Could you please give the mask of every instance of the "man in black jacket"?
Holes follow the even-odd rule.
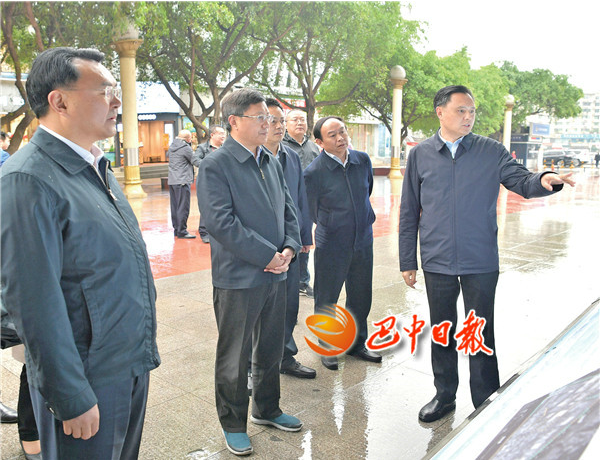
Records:
[[[311,141],[307,131],[308,127],[307,122],[307,116],[305,112],[299,109],[293,109],[286,114],[286,132],[282,142],[297,153],[301,162],[301,166],[303,170],[319,155],[320,149],[315,142]],[[310,251],[299,253],[300,277],[299,290],[300,294],[313,298],[313,290],[310,284],[311,278],[308,268],[309,252]]]

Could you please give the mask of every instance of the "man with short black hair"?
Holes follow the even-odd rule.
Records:
[[[494,337],[494,301],[499,272],[497,237],[496,207],[500,184],[526,198],[545,196],[562,189],[564,183],[575,185],[569,175],[558,175],[551,172],[532,173],[514,159],[500,142],[471,133],[476,114],[475,102],[471,92],[465,85],[444,86],[434,97],[434,110],[440,122],[440,129],[436,134],[413,148],[407,163],[400,206],[399,241],[400,267],[405,283],[413,288],[416,283],[417,263],[417,237],[420,232],[420,251],[430,313],[431,327],[447,321],[451,322],[449,342],[447,346],[432,342],[431,355],[436,396],[420,410],[419,419],[424,422],[434,422],[454,410],[458,379],[456,341],[454,337],[457,321],[457,300],[461,289],[466,313],[474,309],[475,315],[486,321],[482,333],[485,346],[494,352],[490,355],[482,351],[470,356],[470,385],[473,404],[476,409],[500,386]]]
[[[247,388],[248,356],[252,346],[253,401],[251,419],[253,423],[272,426],[285,431],[299,431],[303,425],[297,418],[283,413],[279,406],[280,392],[280,377],[279,370],[283,349],[285,311],[284,304],[284,285],[290,263],[301,248],[299,231],[294,204],[287,190],[281,167],[275,158],[263,149],[272,117],[267,110],[264,96],[256,90],[242,89],[228,95],[222,102],[223,121],[230,135],[222,146],[202,161],[199,173],[197,196],[211,240],[213,299],[219,334],[216,353],[215,373],[216,406],[228,450],[237,455],[249,455],[253,450],[247,432],[248,393]]]
[[[26,85],[28,100],[41,124],[29,143],[14,154],[2,168],[0,191],[2,209],[1,230],[1,273],[2,301],[26,349],[27,372],[44,460],[71,459],[133,459],[138,457],[148,392],[149,372],[160,364],[156,343],[155,287],[144,241],[135,216],[103,153],[94,143],[115,135],[120,96],[116,80],[102,63],[104,55],[95,49],[53,48],[40,53],[33,63]]]
[[[313,223],[309,214],[307,199],[302,167],[298,155],[282,143],[285,130],[284,126],[285,122],[283,108],[276,99],[268,98],[266,104],[270,113],[274,118],[270,124],[267,141],[264,145],[278,160],[282,166],[285,179],[289,192],[295,204],[301,235],[302,248],[300,253],[308,253],[310,248],[313,243],[312,228]],[[293,335],[294,329],[297,323],[299,307],[299,257],[290,264],[287,274],[286,287],[286,308],[284,349],[280,369],[281,373],[300,378],[314,379],[316,375],[316,370],[303,365],[294,358],[298,351]]]

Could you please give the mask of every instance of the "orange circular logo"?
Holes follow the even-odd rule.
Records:
[[[324,356],[337,356],[347,351],[353,344],[355,340],[357,330],[355,320],[349,311],[337,305],[325,307],[322,309],[326,314],[315,314],[310,316],[305,320],[308,327],[319,340],[328,347],[325,347],[321,344],[317,344],[305,337],[305,339],[310,348],[317,353]]]

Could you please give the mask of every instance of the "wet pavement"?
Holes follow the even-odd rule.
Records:
[[[369,364],[351,357],[341,359],[339,372],[325,369],[303,339],[311,336],[304,319],[314,312],[312,299],[301,297],[299,324],[294,332],[301,362],[318,370],[316,380],[301,380],[285,375],[281,379],[281,408],[305,422],[299,433],[287,433],[249,423],[249,433],[254,449],[253,459],[421,459],[473,412],[468,386],[468,360],[460,357],[460,382],[455,413],[429,425],[418,422],[418,410],[434,396],[430,358],[430,332],[425,288],[420,271],[416,290],[405,287],[398,267],[397,234],[400,184],[377,176],[372,201],[378,218],[375,224],[373,304],[369,322],[395,315],[402,342],[384,351],[382,364]],[[501,270],[496,299],[496,339],[501,381],[509,380],[525,362],[537,354],[600,296],[600,193],[599,170],[583,168],[574,172],[578,185],[551,197],[526,200],[502,188],[498,204],[499,239]],[[215,410],[213,376],[217,331],[213,312],[209,245],[196,240],[175,240],[170,222],[168,192],[161,190],[159,179],[143,181],[148,198],[133,202],[147,244],[158,291],[158,342],[163,364],[151,374],[151,385],[140,459],[215,459],[235,457],[226,450]],[[2,351],[2,402],[16,408],[19,366],[8,351]],[[21,458],[15,425],[1,425],[2,459]],[[403,328],[409,328],[414,314],[428,325],[418,338],[415,354],[410,353],[410,340]],[[196,233],[198,210],[195,195],[192,199],[188,230]],[[370,325],[369,335],[378,330]]]

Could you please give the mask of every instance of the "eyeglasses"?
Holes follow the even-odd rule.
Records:
[[[285,123],[285,119],[284,117],[280,118],[277,118],[273,117],[273,119],[269,122],[273,125],[277,125],[279,124],[284,125]]]
[[[257,115],[253,116],[243,115],[236,115],[240,117],[256,119],[259,123],[263,124],[265,122],[272,123],[274,119],[274,116],[270,114],[266,115]]]
[[[295,117],[297,118],[293,118],[289,119],[290,122],[295,123],[301,123],[305,124],[306,123],[306,119],[302,117]]]
[[[104,92],[104,96],[106,100],[110,102],[113,98],[122,99],[122,91],[120,87],[114,86],[105,86],[102,90],[98,90]],[[80,91],[89,90],[94,91],[94,90],[83,88],[62,88],[62,90],[67,91]]]

